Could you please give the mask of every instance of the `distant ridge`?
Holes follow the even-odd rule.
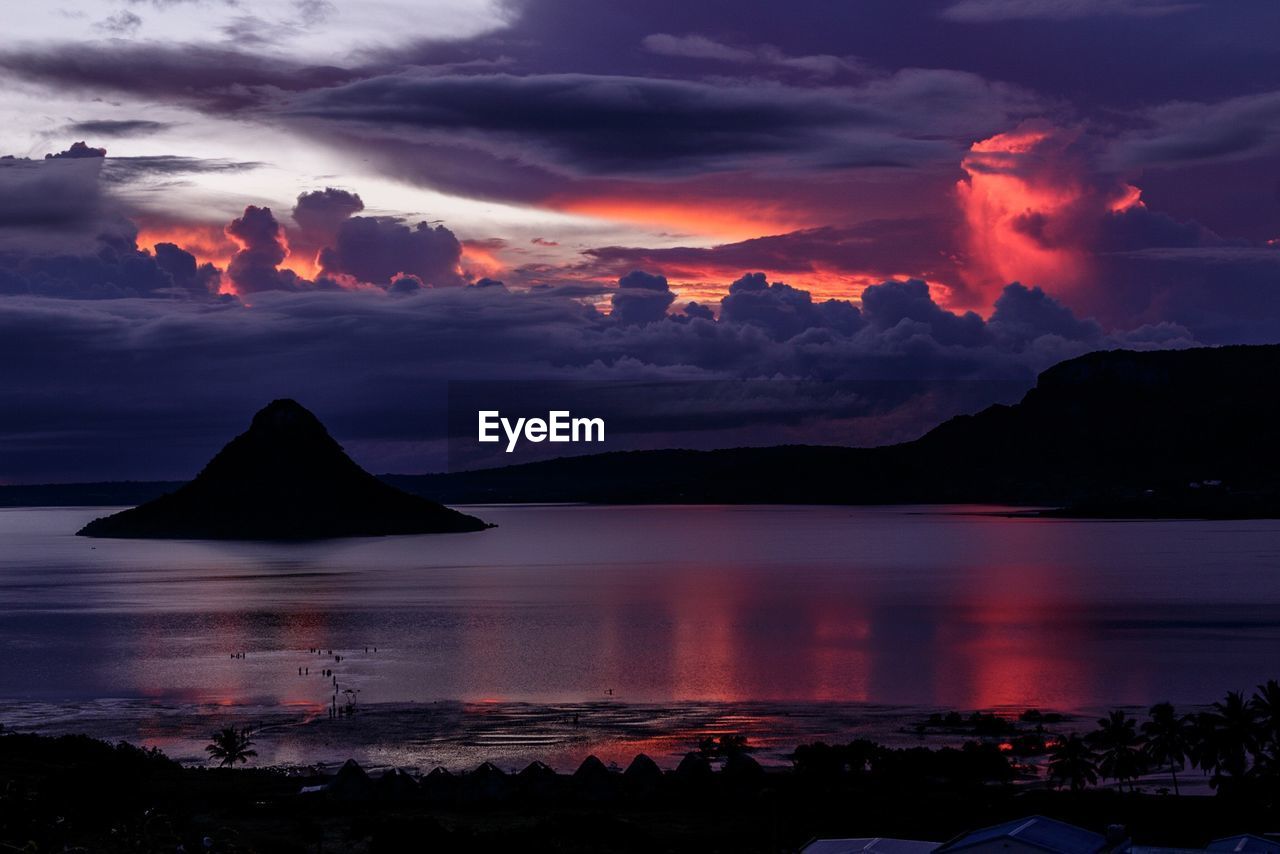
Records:
[[[1115,518],[1280,518],[1280,444],[1272,439],[1280,422],[1280,344],[1145,352],[1101,351],[1063,362],[1045,371],[1021,402],[949,420],[918,440],[889,447],[864,449],[822,446],[617,452],[451,474],[382,476],[381,480],[403,490],[451,503],[566,501],[613,503],[771,503],[792,504],[993,503],[1067,508],[1061,514]],[[164,484],[123,483],[0,487],[0,506],[94,504],[119,494],[158,494],[172,486]]]
[[[1280,420],[1280,344],[1179,350],[1097,352],[1063,362],[1043,372],[1022,401],[947,421],[916,441],[880,448],[789,446],[703,451],[686,450],[619,452],[452,474],[387,477],[395,485],[461,503],[493,501],[570,501],[632,503],[821,503],[825,504],[988,503],[1058,506],[1080,515],[1114,517],[1280,517],[1280,443],[1274,439]]]
[[[486,523],[417,495],[410,495],[377,479],[352,461],[313,414],[293,400],[275,400],[255,415],[249,430],[233,439],[212,459],[192,482],[139,506],[89,523],[78,534],[89,537],[301,540],[356,536],[465,532],[485,529]]]

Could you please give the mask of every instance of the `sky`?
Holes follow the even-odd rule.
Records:
[[[910,438],[945,416],[985,401],[941,388],[1029,387],[1044,367],[1090,350],[1277,342],[1280,325],[1280,6],[1269,0],[833,0],[658,2],[651,0],[368,0],[57,0],[9,8],[0,44],[0,483],[187,477],[262,404],[287,395],[314,409],[358,460],[374,471],[429,472],[447,463],[442,423],[449,383],[784,381],[787,419],[744,407],[736,428],[654,430],[644,447],[804,441],[868,444]],[[795,383],[931,382],[933,391],[832,409],[830,393],[794,394]]]

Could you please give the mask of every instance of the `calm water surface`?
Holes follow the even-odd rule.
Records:
[[[486,506],[472,511],[500,527],[478,534],[350,540],[304,545],[86,540],[71,534],[104,508],[0,510],[0,716],[82,717],[110,698],[113,708],[219,706],[322,715],[334,697],[333,683],[317,672],[329,666],[363,706],[406,704],[613,704],[690,709],[726,704],[867,704],[963,708],[1034,707],[1074,710],[1165,699],[1198,704],[1280,674],[1280,522],[1095,522],[1009,518],[943,508]]]

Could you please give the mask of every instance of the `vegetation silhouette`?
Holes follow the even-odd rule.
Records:
[[[940,714],[940,735],[962,745],[891,747],[860,738],[845,744],[812,743],[796,747],[790,767],[762,767],[751,758],[752,744],[735,734],[699,745],[672,771],[640,756],[624,772],[590,757],[571,775],[535,762],[517,775],[487,763],[465,772],[432,771],[424,776],[391,768],[371,775],[351,760],[336,773],[242,767],[255,754],[251,730],[229,726],[215,735],[208,752],[221,768],[185,768],[156,752],[79,737],[52,738],[0,731],[0,848],[41,851],[197,850],[206,836],[223,851],[406,850],[523,850],[574,851],[793,850],[815,835],[879,835],[938,840],[981,826],[1040,813],[1098,831],[1121,822],[1141,844],[1185,847],[1272,823],[1280,802],[1277,732],[1280,684],[1271,680],[1250,694],[1234,692],[1206,709],[1182,715],[1171,703],[1156,703],[1142,716],[1121,710],[1106,715],[1088,732],[1069,732],[1073,718],[1037,712],[999,719],[1024,728],[1002,733],[989,714]],[[1186,792],[1184,776],[1193,767],[1209,778],[1212,794]],[[1047,773],[1033,773],[1023,758],[1047,756]],[[1184,791],[1153,787],[1174,778]]]
[[[252,729],[230,726],[215,732],[205,749],[209,754],[211,759],[218,761],[220,767],[232,767],[238,763],[247,763],[249,759],[258,756],[257,751],[253,749]]]
[[[1140,726],[1145,740],[1144,751],[1148,760],[1157,767],[1168,767],[1170,774],[1175,796],[1180,795],[1177,770],[1184,767],[1191,747],[1192,724],[1184,717],[1179,717],[1171,703],[1163,702],[1152,706],[1149,711],[1149,719]]]
[[[1051,781],[1068,783],[1072,792],[1078,792],[1091,785],[1095,785],[1098,781],[1097,755],[1083,738],[1076,734],[1072,734],[1059,742],[1052,751],[1048,768]]]

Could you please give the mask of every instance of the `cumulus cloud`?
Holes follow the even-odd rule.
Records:
[[[33,295],[66,299],[119,299],[133,297],[168,297],[183,296],[207,298],[218,288],[219,272],[210,264],[199,264],[191,254],[172,244],[159,244],[154,254],[138,248],[131,233],[100,235],[94,252],[58,252],[0,251],[0,295]]]
[[[1078,318],[1065,306],[1050,297],[1038,287],[1028,288],[1017,282],[1006,287],[996,302],[987,326],[996,337],[1023,346],[1041,336],[1054,335],[1069,341],[1094,341],[1102,338],[1102,329],[1095,320]]]
[[[462,247],[454,234],[446,226],[420,222],[412,227],[393,219],[357,216],[344,219],[339,226],[332,244],[320,251],[319,260],[325,274],[336,276],[349,276],[357,281],[386,286],[399,274],[410,274],[431,287],[457,286],[464,283],[460,270]]]
[[[865,323],[848,303],[814,301],[801,290],[748,274],[725,300],[718,322],[702,312],[667,315],[636,324],[598,313],[571,295],[551,289],[519,293],[498,286],[442,289],[255,291],[250,307],[226,300],[56,300],[19,295],[0,299],[0,359],[30,370],[0,374],[0,471],[49,471],[63,465],[99,476],[184,476],[210,449],[183,445],[185,455],[158,456],[154,441],[194,423],[207,424],[213,447],[237,421],[273,397],[292,395],[312,406],[386,467],[417,471],[442,462],[423,449],[423,438],[442,435],[443,390],[446,380],[521,380],[662,381],[776,379],[813,384],[787,406],[800,407],[811,427],[788,436],[797,441],[840,441],[827,382],[920,378],[1009,380],[1025,388],[1039,368],[1066,356],[1124,341],[1101,335],[1069,341],[1060,312],[1041,294],[1030,297],[1047,305],[1018,314],[1019,334],[982,334],[982,319],[951,314],[930,303],[927,289],[910,282],[885,282],[869,305]],[[247,243],[273,242],[272,220],[260,209],[247,212],[235,229]],[[903,412],[894,436],[925,429],[950,411],[927,407]],[[669,297],[659,277],[641,273],[617,292]],[[191,272],[191,264],[168,249],[156,252],[163,267]],[[42,450],[24,446],[16,436],[55,435]],[[657,443],[670,425],[654,422]],[[411,456],[396,456],[398,447],[413,447]],[[150,390],[143,402],[135,396],[139,386]]]
[[[674,296],[665,277],[637,270],[622,276],[618,282],[618,288],[611,296],[612,316],[621,324],[639,324],[653,322],[665,317],[667,309],[674,300]]]
[[[831,300],[815,303],[809,292],[779,282],[769,283],[764,273],[757,272],[745,275],[731,284],[728,293],[721,301],[720,317],[725,322],[751,324],[766,330],[775,340],[786,340],[807,329],[816,328],[832,329],[849,335],[864,325],[859,310],[847,301]]]
[[[344,221],[364,210],[364,203],[358,194],[331,187],[327,187],[322,190],[302,193],[298,196],[292,212],[293,218],[304,234],[323,242],[333,238]]]
[[[45,155],[45,159],[53,159],[104,158],[107,152],[105,148],[97,148],[89,146],[83,141],[73,143],[67,150],[55,153],[49,153]]]
[[[337,188],[327,187],[321,190],[306,192],[299,195],[292,210],[292,217],[298,228],[291,244],[291,249],[311,259],[318,259],[319,252],[334,241],[342,224],[348,219],[364,210],[364,203],[358,194]]]
[[[290,252],[283,231],[268,207],[247,206],[242,216],[235,219],[226,227],[226,234],[241,247],[228,263],[227,275],[239,294],[244,294],[274,290],[295,290],[307,284],[297,274],[280,266]]]

